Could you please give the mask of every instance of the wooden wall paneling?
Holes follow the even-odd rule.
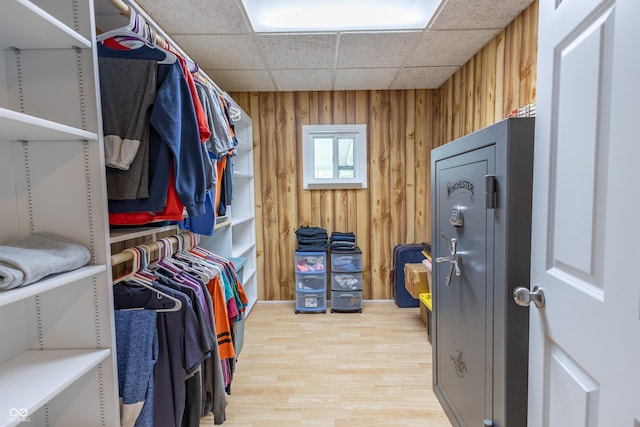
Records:
[[[349,210],[347,217],[346,230],[356,233],[356,243],[359,244],[362,236],[358,236],[356,232],[357,228],[358,211],[357,194],[364,190],[347,190],[347,203]],[[347,91],[345,95],[345,118],[347,124],[364,124],[358,122],[356,111],[357,111],[357,102],[356,91]]]
[[[475,67],[476,57],[474,56],[464,65],[465,73],[465,85],[464,98],[465,96],[464,107],[465,121],[464,128],[465,134],[471,133],[474,128],[474,108],[473,108],[475,88]]]
[[[356,190],[356,200],[357,208],[354,214],[357,215],[356,222],[356,236],[358,244],[363,253],[362,261],[363,275],[362,289],[363,295],[363,299],[371,299],[373,293],[372,286],[371,267],[372,263],[371,252],[372,243],[370,198],[372,193],[372,188],[373,184],[371,167],[372,151],[372,146],[373,142],[369,117],[369,92],[360,90],[355,92],[355,118],[356,124],[367,124],[367,130],[368,172],[368,184],[367,189]]]
[[[495,111],[495,97],[496,75],[496,42],[493,38],[482,50],[483,64],[482,68],[483,80],[483,92],[482,103],[483,107],[481,115],[481,128],[482,128],[494,123]]]
[[[495,37],[496,54],[495,57],[495,96],[495,102],[493,122],[497,122],[505,118],[504,93],[505,67],[505,49],[504,30]]]
[[[538,40],[537,36],[538,20],[537,8],[529,7],[516,19],[522,22],[522,37],[520,64],[520,95],[519,102],[521,106],[535,102],[536,94],[535,88],[537,76],[537,48]]]
[[[434,142],[434,146],[438,146],[443,144],[444,139],[444,135],[442,123],[442,113],[444,106],[444,98],[442,90],[438,89],[434,91],[433,100],[434,122],[434,126],[431,134]]]
[[[254,189],[256,236],[256,269],[258,288],[258,300],[262,300],[266,299],[266,293],[264,277],[265,260],[263,219],[262,174],[262,166],[260,160],[262,156],[261,130],[259,117],[260,107],[260,97],[258,93],[250,93],[248,109],[244,110],[252,117],[254,168]]]
[[[295,99],[296,135],[296,144],[298,149],[297,156],[297,165],[296,169],[298,177],[298,203],[297,207],[298,221],[298,226],[308,226],[315,225],[313,221],[312,206],[312,191],[307,190],[303,190],[303,186],[302,165],[303,161],[302,150],[302,126],[310,124],[310,99],[309,92],[295,92]]]
[[[414,151],[414,155],[416,159],[414,166],[415,182],[415,206],[413,215],[413,219],[415,226],[414,234],[409,243],[419,243],[427,241],[430,231],[430,223],[429,219],[431,215],[428,206],[430,206],[430,153],[432,146],[432,131],[433,127],[432,123],[433,105],[433,90],[416,90],[416,122],[415,126],[416,132],[416,137]]]
[[[348,229],[348,218],[350,214],[348,200],[347,196],[348,190],[344,189],[338,189],[333,192],[333,199],[332,201],[334,209],[333,224],[333,228],[329,231],[329,235],[333,231],[341,231],[339,232],[354,231]],[[346,91],[335,91],[332,93],[333,97],[332,124],[347,124],[346,113]],[[328,290],[330,293],[330,285]]]
[[[452,79],[451,94],[452,103],[451,110],[451,117],[452,137],[455,139],[463,135],[461,112],[461,104],[463,100],[462,94],[464,93],[462,87],[464,80],[464,69],[462,68],[454,74]]]
[[[277,150],[275,116],[275,93],[260,93],[260,111],[261,143],[263,148],[260,159],[262,182],[262,196],[264,251],[271,261],[265,262],[264,273],[265,288],[267,299],[272,300],[282,299],[279,280],[279,263],[277,259],[279,252],[280,232],[278,218],[278,196],[277,179],[275,179],[275,167],[277,160]]]
[[[407,241],[402,243],[418,243],[418,239],[424,232],[424,201],[425,181],[423,165],[426,160],[425,146],[428,144],[427,140],[430,130],[426,118],[428,103],[432,101],[425,96],[428,91],[420,89],[414,91],[415,105],[413,112],[414,119],[415,137],[410,153],[412,161],[407,167],[411,170],[413,185],[411,200],[412,200],[412,210],[406,212],[407,220],[412,222],[412,234],[407,237]]]
[[[405,130],[405,188],[406,195],[405,200],[404,212],[399,212],[403,216],[402,220],[405,230],[404,238],[391,242],[394,244],[406,244],[411,242],[416,234],[416,225],[414,215],[417,203],[416,196],[416,180],[421,178],[417,176],[414,165],[417,155],[416,150],[417,126],[421,125],[419,122],[423,119],[418,113],[417,109],[424,109],[424,105],[418,105],[416,100],[416,90],[405,90],[405,104],[404,106],[406,119]],[[423,100],[419,100],[418,102],[424,102]]]
[[[448,141],[453,140],[452,114],[453,108],[453,93],[452,88],[454,79],[450,78],[441,86],[440,90],[442,90],[444,95],[444,109],[443,111],[444,115],[442,118],[442,123],[444,134],[445,140]]]
[[[276,176],[278,192],[278,227],[279,255],[278,259],[280,292],[281,299],[295,299],[295,273],[293,267],[295,258],[294,254],[297,244],[295,233],[297,226],[297,171],[296,167],[297,163],[295,107],[295,97],[293,92],[278,92],[276,96],[275,114],[276,120]]]
[[[371,246],[371,263],[372,299],[390,299],[390,287],[383,284],[388,284],[390,267],[390,254],[392,250],[390,239],[390,206],[389,191],[390,187],[389,142],[389,126],[390,122],[389,91],[370,91],[370,129],[371,133],[370,166],[371,197],[370,201],[371,219],[371,235],[376,244]]]
[[[312,224],[315,226],[322,227],[321,197],[320,191],[305,190],[310,193],[311,201],[311,214]],[[319,117],[320,115],[319,110],[320,106],[319,99],[319,92],[314,91],[309,93],[309,124],[314,125],[319,124]]]
[[[405,138],[406,119],[405,102],[405,91],[390,91],[390,98],[389,150],[390,188],[389,194],[391,210],[390,208],[390,241],[392,246],[406,240],[406,233],[404,213],[406,209],[407,199],[415,197],[413,192],[407,192],[407,175],[411,174],[413,179],[414,172],[411,168],[411,160],[413,156],[409,154]]]
[[[474,126],[473,131],[480,129],[483,125],[482,117],[483,105],[482,101],[483,97],[483,91],[485,90],[485,86],[483,76],[483,59],[482,52],[475,55],[475,67],[474,80],[475,94],[473,106],[474,122]],[[447,140],[443,143],[449,142]]]
[[[504,106],[503,115],[506,116],[512,111],[520,106],[520,52],[519,47],[521,44],[521,33],[516,27],[517,18],[513,24],[504,29],[506,47],[505,52],[505,70],[504,72],[505,78],[502,85],[503,86]]]

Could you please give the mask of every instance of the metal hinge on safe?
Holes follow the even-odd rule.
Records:
[[[485,187],[486,209],[494,209],[496,206],[496,196],[495,179],[495,175],[485,175]]]

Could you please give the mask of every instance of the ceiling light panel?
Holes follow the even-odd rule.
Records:
[[[277,0],[243,0],[244,7],[255,31],[260,32],[291,32],[377,30],[387,30],[420,29],[425,27],[441,0]]]

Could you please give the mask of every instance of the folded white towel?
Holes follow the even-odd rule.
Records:
[[[44,233],[33,233],[19,241],[0,246],[0,290],[7,290],[33,283],[48,275],[74,270],[87,264],[91,258],[89,250],[81,245],[69,242],[59,237]]]

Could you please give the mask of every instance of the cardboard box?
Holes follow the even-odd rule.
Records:
[[[418,298],[420,293],[430,293],[430,286],[431,272],[421,263],[406,263],[404,267],[405,279],[405,287],[410,295],[414,298]]]

